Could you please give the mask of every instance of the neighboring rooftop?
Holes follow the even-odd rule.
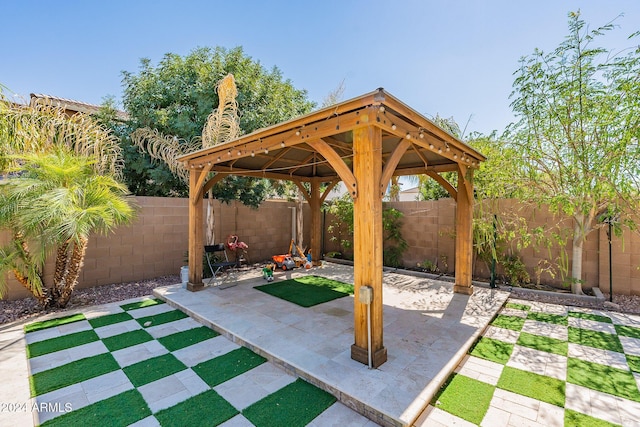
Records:
[[[47,105],[64,108],[67,113],[72,114],[79,112],[91,115],[97,113],[101,107],[96,105],[90,104],[83,102],[44,94],[30,93],[30,106],[41,105]],[[124,121],[129,119],[128,113],[116,109],[116,115],[117,119]]]

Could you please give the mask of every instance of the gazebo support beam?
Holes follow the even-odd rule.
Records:
[[[320,185],[319,181],[315,180],[310,183],[310,194],[309,201],[311,216],[311,234],[310,249],[312,256],[312,262],[316,265],[322,257],[321,240],[322,231],[321,214],[321,207],[322,201],[320,191]]]
[[[189,267],[189,281],[186,288],[191,291],[196,291],[204,289],[204,285],[202,281],[204,240],[203,239],[203,201],[202,192],[198,185],[202,185],[201,175],[203,171],[196,169],[191,169],[189,177],[189,197],[190,201],[189,206],[189,249],[188,253]]]
[[[458,165],[458,181],[457,198],[456,221],[456,244],[455,248],[456,252],[455,263],[455,281],[454,292],[470,295],[473,294],[472,279],[473,237],[473,183],[472,178],[473,170],[462,165]]]
[[[382,196],[379,188],[382,176],[382,135],[380,127],[369,126],[353,130],[353,147],[354,155],[353,172],[358,190],[358,197],[354,199],[354,334],[355,342],[351,348],[351,358],[362,363],[368,364],[369,355],[368,350],[371,352],[372,366],[377,368],[387,360],[387,350],[383,344],[382,268],[383,264],[382,253],[383,241],[382,218]],[[372,288],[373,299],[370,304],[360,303],[360,292],[365,285]],[[367,321],[370,317],[371,349],[368,345],[368,332]]]

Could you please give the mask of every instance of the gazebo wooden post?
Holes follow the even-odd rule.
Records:
[[[310,248],[312,256],[312,261],[315,263],[319,261],[322,257],[321,248],[321,235],[322,231],[321,216],[321,205],[320,182],[316,180],[312,180],[310,186],[310,198],[311,228],[311,235]]]
[[[456,221],[456,238],[455,281],[454,292],[470,295],[473,293],[472,281],[473,235],[473,183],[472,178],[473,170],[462,165],[458,165],[458,183],[457,198]]]
[[[355,342],[351,348],[351,358],[362,363],[368,364],[368,344],[367,309],[371,310],[370,315],[372,365],[377,368],[387,360],[387,351],[383,344],[382,272],[383,265],[382,252],[383,241],[382,220],[382,195],[379,187],[382,173],[382,134],[380,128],[371,126],[354,129],[353,134],[353,172],[357,187],[357,195],[354,200],[354,288],[355,293],[354,304],[354,332]],[[359,301],[360,288],[364,286],[373,287],[373,301],[369,306]]]
[[[199,187],[200,181],[200,177],[203,171],[191,169],[189,177],[189,245],[188,257],[189,267],[189,282],[186,288],[191,291],[196,291],[204,289],[204,285],[202,281],[204,240],[203,239],[203,197]]]

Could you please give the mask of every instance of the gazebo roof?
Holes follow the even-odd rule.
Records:
[[[486,158],[480,153],[440,128],[431,121],[381,88],[372,92],[279,124],[258,130],[229,142],[190,153],[179,158],[187,168],[200,168],[223,175],[230,174],[288,180],[300,182],[318,180],[322,182],[344,180],[348,176],[342,168],[352,169],[353,147],[353,135],[351,131],[359,127],[374,125],[382,129],[382,150],[383,168],[388,162],[397,163],[396,167],[386,172],[389,178],[393,175],[435,174],[441,172],[458,170],[457,163],[474,169]],[[407,149],[395,150],[401,144]]]

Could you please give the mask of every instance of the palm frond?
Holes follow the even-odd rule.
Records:
[[[238,104],[236,100],[238,93],[233,74],[229,74],[218,83],[217,88],[219,103],[218,108],[214,109],[207,119],[202,132],[202,148],[209,148],[235,139],[239,136],[241,132],[238,113]]]

